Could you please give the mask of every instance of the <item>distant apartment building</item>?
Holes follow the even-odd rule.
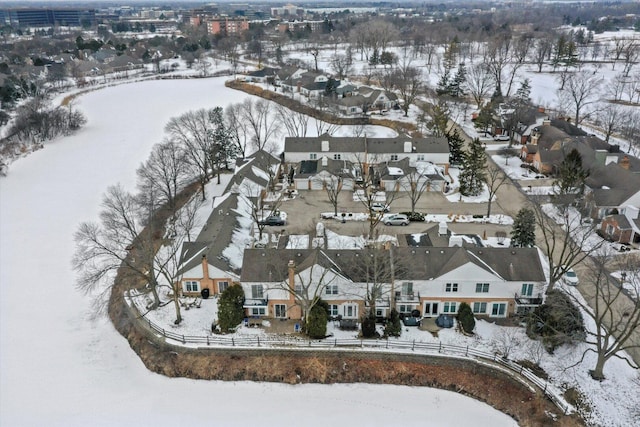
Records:
[[[271,16],[275,18],[281,18],[285,19],[296,18],[301,18],[304,13],[304,9],[300,7],[290,4],[280,7],[271,7]]]
[[[305,21],[300,21],[282,22],[278,24],[278,31],[282,33],[289,32],[303,31],[308,28],[312,32],[316,32],[321,30],[323,25],[324,21],[311,21],[303,20]]]
[[[222,18],[218,19],[211,19],[206,21],[207,31],[210,34],[215,35],[219,34],[230,35],[236,35],[240,34],[249,29],[249,24],[247,20],[243,18]]]
[[[96,25],[96,14],[94,9],[56,8],[21,8],[17,9],[6,9],[0,10],[0,23],[17,27],[34,27],[53,26],[57,25],[66,26]]]

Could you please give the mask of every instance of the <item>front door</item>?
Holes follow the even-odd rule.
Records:
[[[276,304],[274,305],[275,317],[278,318],[286,318],[286,305],[282,304]]]
[[[439,303],[437,302],[425,302],[424,305],[424,316],[427,317],[436,317],[438,314],[438,309]]]

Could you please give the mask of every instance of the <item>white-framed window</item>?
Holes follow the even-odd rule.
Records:
[[[312,160],[317,160],[317,153],[310,153],[309,157],[311,161]]]
[[[533,284],[528,284],[526,283],[522,285],[521,294],[523,296],[532,296],[533,292]]]
[[[278,318],[285,318],[287,317],[287,313],[286,306],[285,304],[275,304],[274,307],[275,317]]]
[[[338,285],[327,285],[325,289],[325,293],[328,295],[337,295],[338,293]]]
[[[446,283],[445,288],[445,292],[458,292],[458,283]]]
[[[501,317],[505,317],[506,315],[506,310],[507,304],[505,303],[493,303],[492,306],[492,316]]]
[[[391,161],[397,161],[398,159],[398,155],[396,154],[392,154],[391,157]]]
[[[455,302],[444,302],[443,311],[445,313],[456,313],[457,311],[457,303]]]
[[[252,317],[253,316],[262,316],[266,315],[266,308],[264,307],[254,307],[250,309]]]
[[[408,296],[409,295],[413,295],[413,283],[411,282],[403,282],[402,285],[402,295]]]
[[[339,314],[339,306],[334,304],[330,304],[328,305],[329,309],[329,316],[334,317],[338,316]]]
[[[489,284],[487,283],[476,283],[476,293],[488,293],[489,291]]]
[[[485,302],[474,302],[473,307],[473,313],[480,314],[485,314],[487,309],[487,303]]]
[[[228,281],[218,281],[218,287],[219,293],[223,293],[229,286],[229,285]]]
[[[334,155],[334,160],[341,160],[341,154],[337,153],[335,154]]]
[[[263,297],[263,285],[252,285],[251,292],[252,290],[252,299],[262,299]]]
[[[199,292],[199,282],[197,281],[184,281],[183,284],[183,291],[186,292]]]

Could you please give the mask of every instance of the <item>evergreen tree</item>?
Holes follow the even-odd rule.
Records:
[[[400,337],[402,330],[401,320],[400,319],[399,314],[395,308],[392,308],[390,314],[389,318],[385,327],[384,335],[387,337],[391,336],[394,337]]]
[[[450,155],[449,160],[451,165],[461,165],[463,161],[463,149],[464,141],[461,136],[457,128],[454,128],[453,132],[451,132],[446,136],[448,141],[450,151]]]
[[[377,65],[379,62],[379,53],[377,48],[375,49],[374,49],[372,54],[369,60],[369,64],[373,66]]]
[[[535,246],[535,232],[536,222],[534,213],[531,209],[523,208],[519,210],[514,222],[511,233],[511,247],[531,247]]]
[[[325,338],[326,334],[328,317],[326,309],[320,304],[316,303],[311,309],[308,315],[308,319],[306,323],[306,331],[305,331],[310,338],[315,339]]]
[[[464,153],[463,159],[462,170],[459,176],[460,186],[460,193],[465,196],[477,196],[482,192],[486,177],[485,173],[486,167],[486,154],[484,148],[480,142],[479,138],[475,138],[469,145],[469,150]]]
[[[586,334],[583,317],[578,307],[573,304],[569,296],[558,290],[555,289],[548,293],[544,304],[536,308],[529,318],[527,324],[527,334],[531,337],[540,336],[546,349],[551,353],[558,347],[564,344],[569,344],[578,341],[582,341],[586,338]]]
[[[466,81],[466,69],[463,61],[459,66],[455,76],[447,85],[447,93],[451,96],[456,98],[465,96],[464,85]]]
[[[569,153],[562,162],[559,167],[557,177],[553,184],[555,197],[561,205],[568,205],[574,197],[579,197],[583,195],[585,190],[585,182],[589,175],[589,171],[583,168],[582,157],[580,153],[574,148]]]
[[[478,131],[483,132],[485,137],[487,136],[487,130],[493,123],[493,113],[490,107],[490,104],[486,104],[488,105],[483,106],[480,111],[478,115],[474,121],[474,126]]]
[[[445,95],[449,93],[449,89],[450,71],[448,68],[445,68],[444,72],[438,82],[436,88],[436,93],[439,95]]]
[[[376,329],[376,320],[375,315],[372,311],[362,319],[362,338],[372,338],[377,336]]]
[[[468,333],[472,333],[475,327],[475,319],[471,307],[465,302],[461,302],[457,315],[457,320],[461,325],[464,332]]]
[[[244,299],[244,292],[241,286],[237,285],[229,286],[223,293],[222,293],[218,302],[218,322],[220,329],[223,333],[229,332],[238,326],[243,320],[245,316],[243,307]]]

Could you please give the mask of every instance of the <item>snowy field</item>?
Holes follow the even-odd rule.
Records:
[[[152,145],[161,140],[163,127],[169,118],[187,110],[241,101],[245,95],[225,88],[221,79],[178,81],[156,81],[124,85],[90,93],[79,99],[79,106],[88,118],[88,125],[76,135],[56,141],[12,165],[8,176],[0,181],[0,426],[107,426],[124,425],[147,426],[203,425],[234,426],[246,425],[250,418],[249,411],[264,425],[294,425],[303,420],[306,426],[326,426],[328,416],[335,425],[383,426],[415,423],[418,418],[421,425],[450,426],[473,423],[480,419],[484,425],[515,426],[512,419],[488,406],[458,394],[434,389],[357,384],[292,386],[268,383],[202,381],[166,378],[149,372],[107,320],[90,321],[90,300],[76,291],[70,261],[74,249],[73,234],[81,221],[96,219],[102,194],[107,186],[120,182],[132,191],[135,180],[135,169],[147,156]],[[319,408],[331,411],[321,417],[316,415]]]

